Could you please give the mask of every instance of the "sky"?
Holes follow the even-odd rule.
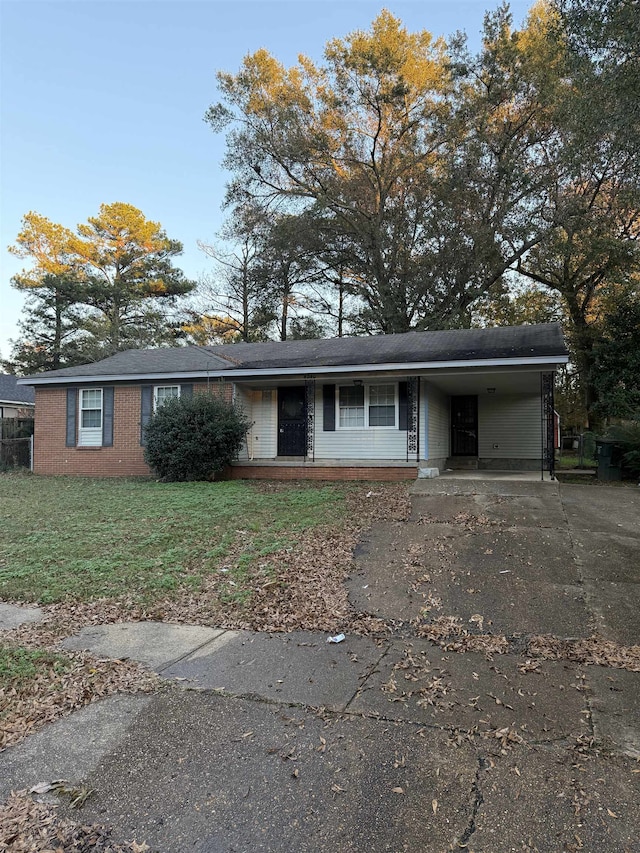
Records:
[[[388,8],[411,31],[426,29],[435,36],[447,36],[464,29],[472,49],[477,49],[484,13],[497,5],[497,0],[285,0],[208,0],[177,2],[158,0],[76,0],[69,2],[18,0],[0,0],[0,356],[8,357],[23,307],[23,296],[10,286],[10,279],[27,264],[7,252],[20,230],[22,217],[31,210],[71,229],[98,213],[101,203],[125,202],[139,208],[147,218],[160,222],[169,237],[183,242],[184,252],[175,263],[194,280],[207,271],[210,263],[196,241],[211,242],[224,221],[222,205],[228,175],[221,165],[225,150],[224,134],[215,135],[202,119],[208,106],[218,100],[216,72],[237,72],[244,56],[264,46],[285,65],[294,65],[300,52],[320,62],[326,41],[368,28],[382,8]],[[514,0],[510,3],[516,25],[522,23],[532,1]]]

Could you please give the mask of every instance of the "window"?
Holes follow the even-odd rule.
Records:
[[[395,417],[395,385],[391,384],[385,385],[369,386],[369,427],[394,427],[396,422]]]
[[[364,386],[339,386],[339,428],[346,428],[365,427],[364,391]]]
[[[102,446],[103,406],[103,392],[101,388],[93,389],[81,389],[79,402],[80,414],[80,421],[78,435],[78,445],[83,446]]]
[[[180,385],[173,385],[169,386],[154,386],[154,411],[166,403],[168,399],[178,398],[180,395]]]
[[[381,427],[394,428],[397,424],[397,393],[395,384],[386,384],[382,385],[351,385],[338,387],[338,428],[346,429],[363,428],[377,428]]]

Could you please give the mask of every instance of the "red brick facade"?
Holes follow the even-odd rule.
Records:
[[[151,471],[144,461],[144,449],[140,443],[141,399],[141,385],[114,385],[114,424],[113,447],[65,447],[66,433],[66,387],[36,387],[34,450],[34,473],[47,475],[75,475],[100,477],[121,476],[151,476]],[[232,399],[233,389],[231,383],[211,383],[210,390],[223,396],[228,400]],[[194,391],[207,391],[207,384],[194,384]]]
[[[249,466],[239,463],[232,466],[229,473],[231,479],[262,479],[285,480],[319,480],[336,481],[359,480],[384,481],[397,481],[414,480],[417,476],[417,467],[385,467],[371,466],[355,467],[301,466],[253,465]]]

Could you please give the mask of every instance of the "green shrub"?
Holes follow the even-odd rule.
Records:
[[[147,425],[145,432],[146,441],[145,459],[158,477],[166,481],[189,481],[209,479],[236,458],[250,424],[241,409],[210,394],[204,393],[169,400],[159,408]]]

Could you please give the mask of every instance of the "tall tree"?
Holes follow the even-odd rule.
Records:
[[[310,209],[317,219],[326,247],[339,246],[332,256],[340,282],[348,270],[348,288],[363,303],[359,324],[370,331],[399,332],[412,328],[469,325],[471,304],[489,289],[502,287],[502,276],[549,228],[542,215],[546,163],[540,156],[540,146],[552,132],[546,103],[553,69],[548,44],[542,42],[536,17],[522,33],[514,32],[505,7],[487,18],[483,51],[477,59],[469,56],[461,42],[451,51],[425,31],[411,34],[388,12],[382,12],[369,30],[329,42],[322,67],[303,57],[297,66],[287,70],[263,49],[246,58],[240,73],[218,75],[224,103],[212,106],[206,115],[214,130],[230,125],[226,165],[235,175],[229,187],[229,199],[256,197],[290,204],[294,213]]]
[[[32,211],[24,217],[21,231],[10,251],[32,263],[31,267],[12,279],[13,286],[31,293],[31,316],[23,329],[24,339],[16,343],[17,350],[36,351],[42,346],[51,350],[50,360],[42,366],[58,365],[63,361],[62,338],[74,345],[74,359],[90,360],[124,349],[173,342],[175,330],[166,310],[178,297],[191,291],[195,286],[173,264],[173,258],[183,250],[181,244],[168,238],[159,224],[146,219],[137,208],[122,202],[101,206],[99,215],[78,226],[74,232]]]
[[[354,282],[361,282],[361,295],[385,331],[405,331],[414,321],[422,283],[412,259],[421,241],[423,216],[431,204],[432,158],[444,135],[441,122],[447,108],[444,98],[450,86],[443,43],[434,41],[428,32],[409,34],[389,12],[381,12],[369,33],[357,32],[343,40],[335,39],[326,46],[324,67],[317,66],[304,56],[294,68],[286,69],[263,49],[246,58],[238,75],[219,74],[219,83],[225,103],[210,108],[206,118],[216,130],[232,122],[226,165],[236,174],[228,192],[231,199],[246,195],[292,202],[292,212],[315,206],[336,234],[343,237]]]

